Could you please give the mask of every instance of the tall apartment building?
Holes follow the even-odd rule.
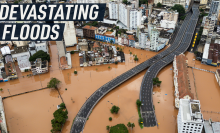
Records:
[[[148,39],[147,36],[148,38],[148,32],[147,32],[143,29],[141,29],[139,33],[138,41],[139,43],[139,48],[145,49],[146,47],[146,43]]]
[[[220,5],[219,7],[220,2],[216,0],[217,1],[213,0],[211,3],[210,10],[209,11],[209,15],[207,16],[211,17],[213,13],[214,14],[217,16],[218,15],[218,11],[220,7]]]
[[[126,27],[130,28],[130,14],[131,6],[126,6],[125,4],[121,3],[119,5],[119,21],[123,23]]]
[[[160,32],[156,29],[152,29],[151,31],[150,38],[150,50],[155,51],[157,51],[158,44],[158,40]]]
[[[128,29],[137,29],[137,26],[141,25],[141,21],[140,21],[142,17],[142,10],[135,9],[131,9],[130,12],[130,28]]]
[[[73,21],[56,21],[54,22],[61,23],[65,23],[64,32],[63,31],[63,36],[65,43],[66,47],[70,47],[75,45],[76,44],[77,44],[76,36],[76,32],[75,28],[74,23]]]
[[[200,108],[200,101],[198,100],[180,99],[180,105],[178,115],[177,117],[178,133],[201,133],[203,128],[204,122],[202,114]]]
[[[194,95],[192,94],[190,90],[191,90],[190,85],[188,74],[188,68],[187,70],[188,63],[188,59],[184,54],[180,54],[180,55],[174,57],[173,65],[174,79],[175,93],[174,91],[175,99],[175,107],[178,108],[179,108],[179,105],[180,99],[194,99]]]
[[[119,14],[118,7],[118,3],[116,2],[109,2],[109,18],[112,19],[118,19],[119,18],[118,14],[119,16],[118,12]]]

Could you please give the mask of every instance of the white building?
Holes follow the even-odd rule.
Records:
[[[151,32],[150,37],[151,45],[150,43],[151,47],[150,45],[150,50],[155,51],[157,51],[158,44],[158,40],[160,32],[156,29],[152,29]]]
[[[120,3],[119,6],[119,21],[123,23],[127,28],[130,28],[130,14],[131,6],[127,6],[124,4]]]
[[[31,68],[31,63],[29,62],[29,58],[31,58],[27,55],[23,55],[25,56],[18,56],[17,59],[18,65],[21,72],[25,72],[25,70],[30,70]]]
[[[76,36],[76,32],[74,24],[74,21],[54,21],[57,23],[65,23],[65,26],[63,34],[64,42],[66,47],[70,47],[75,45],[76,44],[77,44]]]
[[[43,61],[42,62],[41,58],[37,58],[36,61],[31,62],[31,70],[33,74],[34,75],[46,73],[48,72],[48,61],[47,60]]]
[[[147,44],[148,37],[148,33],[146,31],[145,32],[143,28],[142,30],[140,30],[139,34],[137,35],[139,35],[138,39],[139,43],[139,48],[146,49],[147,47],[146,42]]]
[[[109,2],[109,18],[112,19],[118,19],[119,18],[118,13],[119,13],[118,10],[118,3],[116,2]]]
[[[1,121],[0,125],[1,129],[1,132],[4,133],[8,133],[7,129],[7,125],[5,115],[4,107],[1,95],[0,97],[0,108],[1,116],[0,114]]]
[[[10,48],[7,46],[5,46],[1,48],[1,52],[3,56],[8,55],[6,54],[11,54]]]
[[[47,54],[49,54],[48,43],[50,42],[44,41],[37,41],[35,42],[33,41],[29,43],[29,50],[31,54],[32,55],[36,53],[36,52],[41,50],[45,52],[47,52]]]
[[[138,25],[139,27],[141,25],[142,11],[137,9],[131,9],[130,12],[130,29],[136,29]]]
[[[201,133],[203,128],[204,123],[202,114],[200,108],[200,101],[198,100],[180,99],[180,106],[177,118],[178,132],[179,133]]]
[[[175,21],[161,20],[160,23],[160,27],[161,27],[165,28],[170,29],[170,28],[175,29],[176,23]]]

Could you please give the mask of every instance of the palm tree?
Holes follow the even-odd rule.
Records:
[[[51,78],[50,83],[49,81],[47,87],[49,88],[53,88],[58,89],[58,87],[57,86],[62,82],[56,78]]]
[[[135,124],[133,123],[132,122],[131,127],[133,131],[133,127],[135,127]]]
[[[127,125],[129,127],[131,127],[131,123],[129,121]]]

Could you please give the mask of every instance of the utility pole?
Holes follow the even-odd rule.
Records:
[[[8,91],[11,96],[9,89],[8,90]]]

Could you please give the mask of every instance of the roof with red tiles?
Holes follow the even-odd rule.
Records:
[[[134,35],[128,35],[128,40],[135,40]]]
[[[67,65],[67,61],[65,56],[61,56],[63,57],[60,57],[60,64],[63,65]]]
[[[98,29],[97,28],[97,27],[87,25],[83,27],[83,29],[94,30]]]
[[[176,61],[178,72],[178,79],[177,77],[178,86],[179,94],[179,98],[183,98],[183,97],[188,95],[191,99],[194,99],[194,97],[193,93],[191,93],[189,85],[188,74],[186,60],[188,60],[187,56],[186,58],[185,55],[181,54],[182,55],[176,56]]]

